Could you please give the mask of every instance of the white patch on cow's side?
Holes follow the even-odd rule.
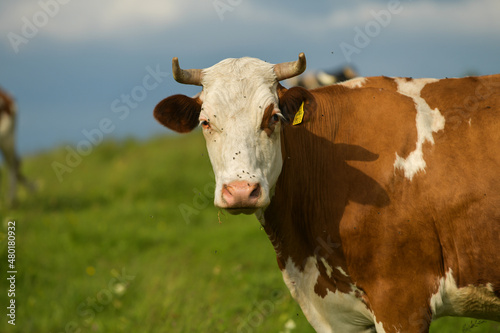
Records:
[[[315,293],[314,289],[320,274],[317,265],[318,263],[316,257],[308,257],[303,272],[295,265],[291,258],[288,258],[285,269],[282,272],[284,280],[291,293],[292,297],[297,301],[309,322],[317,332],[326,333],[335,333],[339,332],[344,333],[375,333],[375,325],[374,316],[362,301],[355,294],[356,287],[353,284],[351,293],[343,293],[339,291],[332,292],[328,289],[327,294],[324,298]],[[381,324],[377,324],[382,328],[376,332],[384,332]]]
[[[367,80],[365,77],[358,77],[349,80],[338,83],[340,85],[344,86],[348,88],[359,88],[363,87]]]
[[[398,88],[398,92],[411,98],[414,100],[416,109],[416,120],[417,136],[416,149],[409,154],[407,158],[400,157],[397,153],[394,165],[395,170],[399,169],[403,170],[406,178],[412,180],[413,176],[420,171],[425,171],[426,163],[424,159],[422,147],[426,141],[434,145],[433,133],[444,129],[445,123],[445,119],[441,114],[437,108],[432,110],[425,100],[421,96],[421,91],[425,85],[438,81],[435,79],[415,79],[407,81],[405,78],[395,78]]]
[[[499,321],[500,319],[500,299],[493,294],[493,289],[491,284],[458,288],[451,269],[439,281],[438,291],[430,297],[430,305],[433,317],[435,319],[445,316],[453,316],[476,317],[480,314],[482,318]]]
[[[338,267],[335,267],[341,274],[347,277],[349,277],[349,275],[343,270],[341,266],[336,266]]]

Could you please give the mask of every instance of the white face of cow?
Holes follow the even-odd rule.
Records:
[[[280,142],[280,129],[284,121],[294,116],[279,109],[281,104],[288,109],[282,100],[286,94],[286,90],[278,84],[284,75],[276,66],[254,58],[241,58],[239,59],[227,59],[205,70],[193,73],[184,73],[182,80],[193,80],[186,83],[203,85],[203,89],[199,97],[191,98],[181,95],[174,95],[160,102],[155,109],[155,117],[164,125],[179,132],[187,132],[199,124],[203,129],[208,151],[216,179],[216,185],[214,205],[235,214],[244,213],[248,214],[269,205],[273,190],[282,168],[282,160]],[[174,76],[178,64],[174,57]],[[305,58],[301,55],[303,59],[302,72],[305,68]],[[295,104],[300,98],[293,98]]]
[[[282,162],[280,144],[280,114],[277,90],[278,83],[272,65],[257,59],[243,58],[241,59],[227,59],[204,71],[202,80],[203,90],[200,97],[202,104],[199,118],[206,141],[208,151],[216,179],[215,206],[226,209],[233,213],[251,213],[256,209],[269,205],[271,188],[275,185],[281,170]],[[270,116],[264,117],[266,109]]]

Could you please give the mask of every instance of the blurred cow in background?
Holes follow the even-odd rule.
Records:
[[[8,206],[12,205],[16,199],[17,183],[18,181],[30,190],[33,190],[33,185],[28,182],[20,170],[20,159],[16,152],[15,145],[16,109],[16,105],[12,97],[6,92],[0,88],[0,148],[9,176],[9,186],[6,201]]]
[[[334,70],[326,71],[306,71],[303,75],[291,78],[286,80],[286,84],[290,86],[290,87],[297,86],[303,87],[307,89],[313,89],[334,84],[352,79],[359,76],[358,73],[351,67],[347,66],[342,68]]]

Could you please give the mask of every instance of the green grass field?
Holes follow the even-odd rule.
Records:
[[[188,136],[156,138],[144,143],[131,140],[106,142],[96,147],[78,163],[70,159],[70,166],[58,178],[53,168],[53,162],[65,164],[68,153],[64,147],[25,158],[23,168],[28,177],[36,182],[39,190],[34,195],[19,190],[20,201],[15,209],[1,208],[0,249],[1,274],[0,287],[0,332],[66,333],[71,332],[313,332],[298,306],[291,298],[282,280],[271,244],[254,216],[232,216],[219,214],[212,204],[213,177],[201,134],[197,132]],[[7,307],[11,298],[7,294],[8,285],[7,223],[14,220],[16,237],[15,326],[8,324]],[[432,324],[432,332],[499,332],[500,324],[466,319],[445,318]]]

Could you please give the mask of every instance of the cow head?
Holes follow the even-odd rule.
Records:
[[[154,116],[164,126],[181,133],[189,132],[199,125],[203,131],[216,180],[216,186],[214,203],[216,207],[223,208],[233,214],[245,213],[249,214],[269,205],[273,190],[281,171],[282,163],[280,140],[280,133],[283,126],[290,126],[297,112],[303,103],[304,117],[303,122],[307,121],[314,106],[314,98],[307,90],[297,87],[286,89],[278,82],[300,74],[305,70],[306,64],[305,54],[301,53],[297,61],[273,65],[258,59],[251,58],[227,59],[205,70],[194,69],[184,70],[179,67],[178,58],[173,59],[173,76],[179,83],[199,85],[203,87],[201,93],[193,98],[183,95],[170,96],[159,103],[154,110]]]

